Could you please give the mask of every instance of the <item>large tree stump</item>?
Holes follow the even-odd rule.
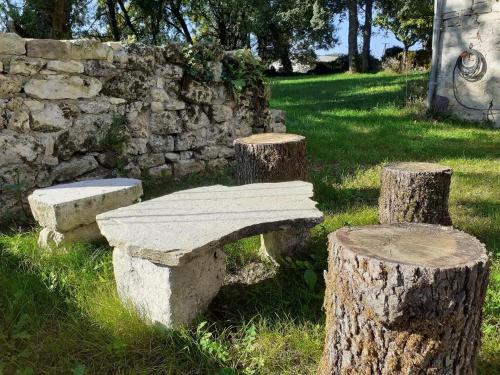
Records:
[[[240,184],[245,184],[265,182],[281,182],[297,180],[305,180],[306,176],[306,160],[305,162],[306,148],[305,137],[298,135],[282,133],[261,133],[234,140],[237,175],[238,180]]]
[[[408,223],[395,225],[378,225],[340,229],[329,235],[329,254],[324,307],[326,312],[326,333],[324,353],[319,368],[319,374],[475,374],[474,364],[480,339],[480,330],[483,304],[488,280],[489,261],[485,247],[477,239],[453,228],[435,225]]]
[[[388,224],[408,222],[414,222],[447,225],[452,224],[448,209],[448,201],[452,169],[437,164],[416,162],[405,162],[401,163],[392,163],[384,166],[381,176],[381,190],[379,200],[379,221],[383,224]]]
[[[306,179],[306,146],[305,137],[298,135],[282,133],[262,133],[234,140],[237,175],[238,183],[245,184],[268,182],[282,182]],[[309,230],[299,229],[285,229],[267,233],[261,235],[261,253],[275,261],[283,255],[292,255],[301,249],[307,241],[309,234]]]

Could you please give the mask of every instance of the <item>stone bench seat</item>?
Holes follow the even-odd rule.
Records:
[[[323,214],[315,207],[316,203],[312,200],[313,190],[311,183],[297,181],[290,182],[253,184],[231,187],[217,185],[181,191],[155,199],[115,210],[97,216],[97,222],[102,233],[114,248],[113,263],[118,292],[124,303],[131,303],[145,318],[169,327],[190,322],[207,307],[212,298],[216,295],[223,282],[225,271],[225,256],[222,250],[223,245],[252,235],[297,228],[310,228],[323,221]]]
[[[28,198],[32,213],[36,221],[43,227],[39,237],[39,245],[44,246],[58,245],[64,242],[87,242],[99,239],[101,235],[96,223],[96,216],[101,213],[135,203],[143,195],[142,184],[140,180],[125,178],[89,180],[57,185],[42,189],[35,190]]]

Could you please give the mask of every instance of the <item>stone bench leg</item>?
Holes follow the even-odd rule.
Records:
[[[66,242],[71,243],[79,242],[86,243],[95,241],[103,238],[96,222],[91,224],[79,227],[66,232],[59,232],[55,230],[47,228],[43,228],[40,232],[38,242],[39,246],[48,248],[61,245]]]
[[[261,249],[260,247],[261,254],[270,258],[275,262],[280,258],[289,256],[292,257],[298,252],[303,249],[309,237],[309,230],[300,228],[302,229],[287,229],[271,232],[261,235]]]
[[[204,312],[223,284],[225,272],[225,253],[220,249],[211,249],[201,252],[184,264],[177,266],[169,266],[157,264],[145,259],[132,257],[124,250],[115,247],[113,254],[113,264],[118,293],[123,303],[132,305],[141,316],[155,323],[159,323],[167,327],[172,327],[191,323],[199,313]]]

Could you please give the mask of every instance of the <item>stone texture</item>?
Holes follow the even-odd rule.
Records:
[[[0,54],[15,55],[23,55],[26,53],[25,44],[26,44],[25,40],[14,33],[0,33]]]
[[[0,74],[0,98],[5,97],[10,97],[14,94],[16,94],[20,92],[22,88],[23,83],[21,79],[16,76],[7,76],[3,74]]]
[[[224,282],[225,269],[225,253],[217,248],[208,248],[197,253],[188,264],[181,267],[171,267],[155,263],[148,260],[130,256],[126,250],[115,248],[113,252],[113,267],[119,296],[126,305],[132,305],[143,318],[153,323],[159,323],[167,327],[174,327],[191,323],[197,315],[205,310]]]
[[[60,164],[53,170],[52,175],[53,180],[59,182],[71,180],[95,169],[99,166],[95,158],[90,155],[79,158],[74,158],[68,161],[64,162]]]
[[[243,237],[278,230],[284,227],[294,228],[311,227],[322,221],[323,214],[315,208],[315,202],[309,198],[313,196],[312,184],[298,181],[272,184],[255,184],[232,187],[214,186],[186,190],[141,203],[102,214],[96,218],[101,231],[111,245],[127,252],[132,256],[145,258],[156,263],[173,266],[183,263],[198,251],[208,245],[217,247]]]
[[[42,247],[49,248],[57,247],[66,243],[76,243],[74,242],[86,243],[93,242],[101,239],[102,236],[96,223],[94,223],[76,228],[65,232],[59,232],[55,230],[47,228],[43,228],[40,232],[38,240],[38,245]]]
[[[95,223],[96,215],[114,209],[132,204],[142,195],[142,181],[130,179],[118,178],[115,179],[89,180],[66,184],[58,185],[43,189],[35,190],[28,198],[33,215],[40,225],[55,231],[64,233],[77,228]]]
[[[32,122],[31,129],[38,131],[57,131],[61,130],[66,129],[72,124],[64,115],[64,113],[57,104],[51,103],[45,103],[45,104],[38,102],[41,106],[40,109],[32,107],[31,112]]]
[[[38,57],[50,59],[98,60],[105,60],[112,61],[113,57],[113,52],[112,48],[96,40],[70,40],[31,39],[33,40],[27,40],[26,45],[27,55],[31,57]]]
[[[20,171],[21,181],[28,191],[77,178],[104,178],[124,173],[129,176],[150,175],[154,177],[174,173],[178,176],[201,171],[207,168],[220,168],[233,161],[234,151],[230,146],[235,137],[269,131],[271,118],[266,103],[261,102],[265,87],[244,91],[236,101],[218,78],[221,68],[220,60],[206,62],[214,71],[216,80],[205,83],[191,81],[183,74],[188,68],[179,45],[172,43],[161,46],[149,46],[133,43],[103,43],[93,40],[70,41],[22,39],[14,34],[0,34],[0,147],[3,153],[0,162],[0,184],[15,175],[14,168]],[[3,194],[0,200],[0,221],[22,207],[15,196]],[[152,164],[145,160],[157,160]]]
[[[11,60],[10,64],[9,73],[11,74],[30,75],[34,75],[38,73],[46,64],[44,60],[40,59],[35,59],[22,57],[18,57]]]
[[[97,79],[88,77],[86,78],[82,78],[75,76],[68,78],[61,76],[51,76],[50,79],[32,79],[25,84],[24,91],[30,96],[41,99],[67,99],[90,98],[96,96],[100,91],[102,87],[102,83]]]
[[[83,73],[84,71],[84,66],[81,62],[73,60],[64,61],[58,60],[52,60],[47,62],[47,69],[53,70],[58,72],[75,73]]]

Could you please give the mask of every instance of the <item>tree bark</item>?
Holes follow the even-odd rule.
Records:
[[[304,180],[306,177],[306,165],[305,161],[306,147],[305,138],[298,135],[279,133],[264,133],[234,140],[237,175],[238,180],[240,184],[245,184],[263,182],[280,182],[298,180]]]
[[[119,6],[123,13],[125,21],[127,25],[134,35],[137,37],[137,33],[135,28],[132,23],[127,10],[123,2],[123,0],[117,0]]]
[[[448,201],[452,170],[441,165],[428,163],[394,163],[384,166],[381,176],[381,190],[379,200],[379,223],[386,224],[409,222],[414,222],[447,225],[453,224],[448,211]]]
[[[370,70],[370,53],[371,45],[372,23],[373,0],[365,0],[365,19],[363,29],[363,40],[362,63],[362,71],[366,73]]]
[[[116,0],[106,0],[107,7],[108,11],[108,19],[114,41],[120,41],[121,37],[116,17]]]
[[[409,223],[396,225],[378,225],[354,228],[345,227],[329,235],[329,248],[328,271],[325,275],[326,287],[324,306],[326,313],[326,331],[325,346],[318,373],[322,375],[341,374],[475,374],[475,361],[480,341],[482,310],[488,279],[489,262],[485,246],[473,237],[452,228],[434,225]]]
[[[357,61],[358,56],[358,52],[357,35],[359,26],[357,6],[357,0],[348,0],[348,17],[349,27],[348,34],[348,52],[349,72],[354,73],[358,72]]]

